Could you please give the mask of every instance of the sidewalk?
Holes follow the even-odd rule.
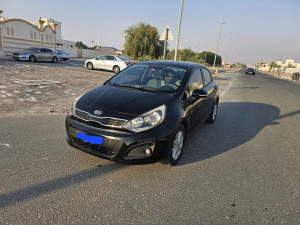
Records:
[[[297,82],[297,80],[292,80],[291,75],[292,77],[292,74],[280,73],[278,78],[278,74],[272,73],[274,72],[259,71],[260,72],[270,75],[273,77],[280,79],[290,80],[293,81]]]

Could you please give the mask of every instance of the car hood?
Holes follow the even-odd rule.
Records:
[[[135,116],[140,115],[157,107],[167,103],[172,98],[173,94],[161,94],[130,89],[114,87],[110,87],[105,85],[102,85],[88,92],[81,97],[76,106],[76,108],[81,109],[87,111],[91,114],[93,114],[94,110],[99,109],[103,111],[102,117],[117,117],[121,114],[123,118],[129,119]]]

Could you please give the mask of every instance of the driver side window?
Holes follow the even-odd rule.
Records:
[[[100,60],[105,60],[106,56],[101,56],[96,59]]]
[[[187,87],[187,91],[189,94],[190,97],[195,89],[199,89],[203,87],[202,75],[201,74],[200,68],[198,68],[194,71],[193,71],[190,77],[190,79]]]

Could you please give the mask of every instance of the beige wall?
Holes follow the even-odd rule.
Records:
[[[1,32],[1,37],[3,45],[2,47],[3,49],[2,53],[6,55],[11,55],[14,51],[23,50],[29,47],[45,47],[50,48],[56,51],[56,34],[54,30],[49,26],[45,26],[42,30],[32,24],[24,20],[18,19],[9,19],[0,22],[0,27],[2,27]],[[48,41],[47,39],[48,36]]]

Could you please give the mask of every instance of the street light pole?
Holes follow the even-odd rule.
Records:
[[[179,39],[180,33],[181,23],[182,13],[184,0],[182,0],[181,4],[180,15],[177,34],[176,46],[175,50],[174,61],[177,61],[177,55],[178,51]]]
[[[224,22],[222,22],[221,25],[218,39],[217,47],[214,60],[213,69],[215,66],[216,58],[218,50],[220,38],[222,29],[222,25],[226,23]]]

